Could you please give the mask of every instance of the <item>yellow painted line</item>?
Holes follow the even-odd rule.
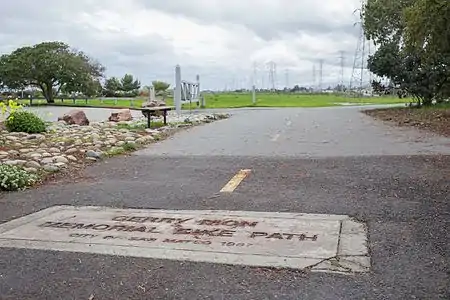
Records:
[[[233,192],[244,179],[250,174],[251,170],[249,169],[242,169],[234,175],[226,185],[222,188],[220,192],[223,193],[229,193]]]

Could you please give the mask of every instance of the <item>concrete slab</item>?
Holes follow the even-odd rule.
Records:
[[[0,247],[54,250],[152,258],[209,262],[240,265],[310,269],[314,271],[365,272],[370,268],[370,261],[366,247],[366,229],[345,215],[329,215],[235,211],[188,210],[117,209],[104,207],[93,207],[55,206],[6,223],[0,226]],[[347,261],[359,261],[364,258],[363,265],[347,263],[345,267],[336,268],[336,264],[323,263],[333,260],[339,260],[342,254]],[[359,228],[344,233],[342,228]]]

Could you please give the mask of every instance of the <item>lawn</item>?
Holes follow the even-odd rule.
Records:
[[[258,93],[256,96],[256,104],[252,104],[252,97],[251,93],[205,93],[206,104],[206,108],[230,108],[253,107],[323,107],[349,105],[391,104],[406,103],[411,102],[411,99],[400,99],[397,97],[372,97],[358,98],[327,94],[294,94]],[[55,105],[90,107],[132,108],[139,108],[147,100],[143,98],[125,99],[87,99],[68,100],[55,99]],[[46,105],[46,101],[42,99],[37,100],[33,100],[33,105]],[[173,99],[170,98],[165,101],[169,106],[173,105]],[[29,100],[18,100],[22,104],[29,104]],[[184,104],[182,109],[190,109],[190,104]],[[192,103],[191,108],[197,108],[196,103]]]
[[[252,98],[251,94],[229,93],[219,93],[215,94],[205,94],[207,108],[227,108],[250,107],[323,107],[347,105],[389,104],[407,103],[412,101],[409,99],[400,99],[397,97],[375,97],[357,98],[328,94],[277,94],[273,93],[257,94],[256,97],[256,104],[252,105]]]

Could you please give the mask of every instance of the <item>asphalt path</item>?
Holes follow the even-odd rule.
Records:
[[[170,260],[150,259],[92,254],[6,248],[0,249],[0,299],[297,299],[448,299],[450,295],[449,267],[450,251],[449,243],[450,139],[410,129],[400,129],[376,122],[355,107],[327,109],[284,109],[236,110],[230,119],[189,129],[129,157],[109,159],[86,169],[87,180],[67,185],[53,184],[37,189],[5,195],[0,201],[0,221],[5,222],[54,205],[94,205],[124,208],[145,208],[198,210],[209,209],[275,212],[289,212],[349,215],[367,223],[372,264],[370,273],[349,275],[318,273]],[[219,194],[220,189],[239,169],[252,169],[251,173],[232,194]]]

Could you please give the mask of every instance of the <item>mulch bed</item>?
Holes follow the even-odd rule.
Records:
[[[447,108],[435,108],[431,107],[413,108],[393,108],[381,109],[365,110],[364,113],[374,118],[400,126],[414,127],[420,129],[436,133],[443,136],[450,137],[450,106]]]

